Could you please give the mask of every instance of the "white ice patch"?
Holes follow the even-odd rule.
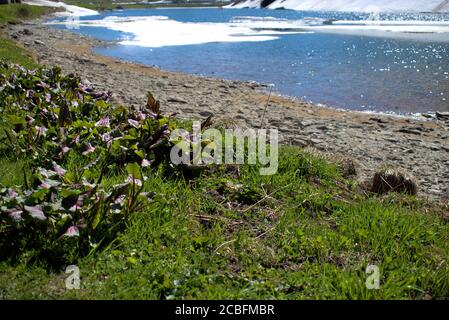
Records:
[[[164,16],[121,17],[110,16],[100,20],[69,20],[59,22],[68,28],[84,26],[100,27],[129,34],[132,36],[118,42],[124,45],[133,45],[145,47],[158,47],[182,45],[189,45],[220,42],[251,42],[275,40],[281,35],[316,32],[385,37],[406,38],[440,41],[449,41],[449,22],[421,21],[335,21],[317,18],[307,18],[296,20],[281,19],[272,17],[253,17],[249,16],[235,17],[226,23],[194,22],[184,22],[176,21]]]
[[[335,21],[330,25],[317,26],[316,30],[359,30],[364,31],[369,30],[373,30],[389,32],[408,33],[445,33],[449,38],[449,22],[417,21],[368,21],[370,20],[362,21],[348,21],[343,20],[339,21]]]
[[[318,18],[306,18],[298,20],[278,19],[271,17],[236,17],[231,20],[231,24],[238,25],[243,25],[254,30],[272,30],[279,34],[290,32],[316,32],[354,35],[371,36],[393,38],[406,38],[420,40],[449,42],[449,21],[426,21],[404,20],[397,21],[379,20],[359,20],[355,21],[347,20],[334,20]]]
[[[408,39],[430,41],[449,42],[449,22],[417,21],[345,21],[333,21],[332,24],[311,27],[316,32],[351,35],[356,35],[380,37],[391,38],[404,38]]]
[[[218,42],[251,42],[266,41],[278,39],[277,35],[286,33],[273,30],[278,27],[292,27],[287,21],[256,22],[240,23],[236,22],[226,23],[213,23],[201,22],[197,23],[189,22],[180,22],[161,16],[137,17],[120,17],[110,16],[101,20],[63,21],[58,23],[68,25],[98,27],[103,27],[112,30],[132,34],[132,38],[120,41],[120,44],[127,45],[133,45],[147,47],[160,47],[167,46],[200,44]],[[290,33],[299,33],[291,31]],[[260,30],[256,29],[260,26]]]

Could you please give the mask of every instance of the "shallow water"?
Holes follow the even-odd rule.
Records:
[[[404,114],[434,111],[449,111],[449,38],[445,41],[445,33],[437,40],[425,34],[415,38],[412,32],[405,33],[409,38],[398,36],[393,32],[385,32],[372,37],[361,34],[342,34],[324,33],[314,29],[315,25],[320,26],[329,19],[364,21],[370,16],[366,14],[349,14],[247,9],[235,10],[211,9],[145,9],[113,11],[90,17],[81,17],[79,21],[54,26],[106,40],[120,40],[122,44],[94,49],[98,53],[150,65],[155,65],[164,69],[237,80],[252,80],[265,83],[273,83],[277,91],[283,94],[300,97],[313,102],[348,109],[400,113]],[[375,18],[389,21],[416,20],[447,24],[449,20],[449,15],[416,14],[398,15],[388,14]],[[165,17],[155,19],[150,16]]]

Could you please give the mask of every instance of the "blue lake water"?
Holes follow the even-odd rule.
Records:
[[[409,113],[436,111],[449,111],[449,41],[414,40],[401,38],[371,37],[359,35],[343,35],[320,33],[283,34],[278,32],[274,40],[254,42],[220,42],[154,47],[120,44],[94,49],[98,53],[158,67],[163,69],[236,80],[249,80],[274,84],[277,92],[334,107],[382,112]],[[365,14],[298,12],[289,10],[227,9],[152,9],[109,11],[96,16],[79,18],[83,20],[102,20],[109,17],[129,17],[162,16],[174,21],[200,23],[227,23],[238,17],[271,17],[288,21],[309,18],[364,20],[369,16]],[[73,31],[105,40],[133,39],[135,34],[102,27],[80,26],[76,28],[60,25],[54,25],[59,28],[69,28]],[[405,19],[434,20],[449,21],[449,15],[408,15]],[[384,15],[381,19],[401,19],[405,16],[392,17]],[[164,36],[164,28],[157,32]],[[209,32],[205,26],[203,33]]]

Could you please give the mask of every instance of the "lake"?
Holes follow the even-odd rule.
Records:
[[[148,9],[107,11],[98,15],[75,18],[57,18],[52,26],[66,29],[100,39],[118,41],[114,46],[94,48],[97,53],[157,67],[168,70],[235,80],[247,80],[273,84],[275,90],[279,93],[338,108],[404,114],[438,111],[449,111],[449,33],[439,32],[449,27],[449,15],[415,14],[398,15],[386,14],[373,17],[367,14],[320,12],[302,12],[287,10],[198,8],[194,9]],[[373,20],[380,31],[364,31],[367,21]],[[340,26],[333,26],[343,20],[342,27],[353,25],[351,32],[340,32]]]

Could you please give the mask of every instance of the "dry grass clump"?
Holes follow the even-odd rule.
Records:
[[[397,169],[386,167],[381,169],[375,173],[372,181],[371,192],[379,194],[384,194],[392,191],[394,192],[403,193],[411,195],[416,195],[418,191],[418,187],[414,177],[408,173],[401,169]]]
[[[250,128],[242,121],[237,119],[224,117],[222,117],[214,120],[213,127],[216,128],[235,129],[242,129],[244,130]]]
[[[334,160],[341,172],[343,176],[343,177],[347,178],[356,177],[357,175],[357,168],[358,164],[357,163],[353,158],[346,156],[339,156],[334,159]]]

